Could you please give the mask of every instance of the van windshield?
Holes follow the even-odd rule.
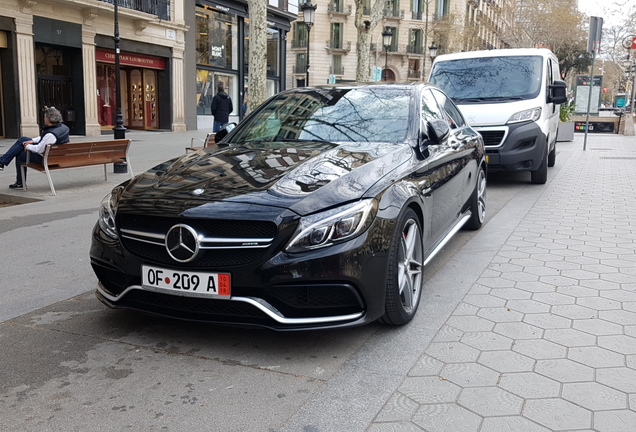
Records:
[[[496,57],[468,58],[436,62],[431,73],[430,82],[436,85],[446,92],[456,103],[464,103],[490,101],[503,101],[533,99],[538,96],[542,85],[542,56],[501,56]]]

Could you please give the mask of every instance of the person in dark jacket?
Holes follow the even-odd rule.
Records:
[[[233,106],[232,101],[228,94],[224,90],[223,84],[222,83],[217,86],[217,93],[212,100],[211,109],[212,114],[214,117],[213,132],[215,133],[219,131],[224,125],[228,123],[230,114],[233,110]]]
[[[30,161],[38,163],[43,163],[43,154],[48,144],[64,144],[70,142],[70,132],[68,127],[62,123],[62,115],[55,107],[45,109],[44,118],[45,125],[42,129],[40,136],[35,138],[23,137],[19,138],[9,149],[4,155],[0,156],[0,172],[15,158],[16,176],[16,183],[9,185],[9,188],[23,188],[21,164],[26,161],[26,151],[31,151]]]

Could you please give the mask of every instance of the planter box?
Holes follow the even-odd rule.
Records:
[[[574,122],[560,122],[558,126],[557,141],[561,142],[566,141],[574,141]]]

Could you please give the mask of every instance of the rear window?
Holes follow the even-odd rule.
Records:
[[[470,58],[436,62],[431,73],[430,82],[438,86],[457,103],[464,103],[490,101],[503,101],[532,99],[538,96],[542,86],[542,76],[543,60],[541,56],[502,56],[498,57]]]

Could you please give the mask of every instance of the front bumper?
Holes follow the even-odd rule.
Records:
[[[537,123],[529,122],[496,127],[474,127],[484,138],[489,171],[533,171],[538,169],[545,156],[545,151],[548,140]]]
[[[105,236],[98,226],[94,227],[90,256],[93,269],[99,280],[96,297],[111,308],[127,308],[173,318],[231,325],[264,327],[279,330],[291,330],[329,328],[361,325],[375,320],[384,314],[387,255],[386,232],[392,232],[395,224],[391,221],[376,219],[367,232],[345,243],[301,254],[289,254],[278,250],[275,244],[252,262],[237,264],[227,261],[224,266],[215,266],[209,261],[204,267],[188,266],[188,270],[232,273],[232,296],[228,299],[191,297],[177,293],[157,291],[141,285],[141,266],[145,264],[183,270],[183,266],[176,262],[169,265],[157,260],[156,253],[145,256],[137,249],[133,254],[119,241]]]

